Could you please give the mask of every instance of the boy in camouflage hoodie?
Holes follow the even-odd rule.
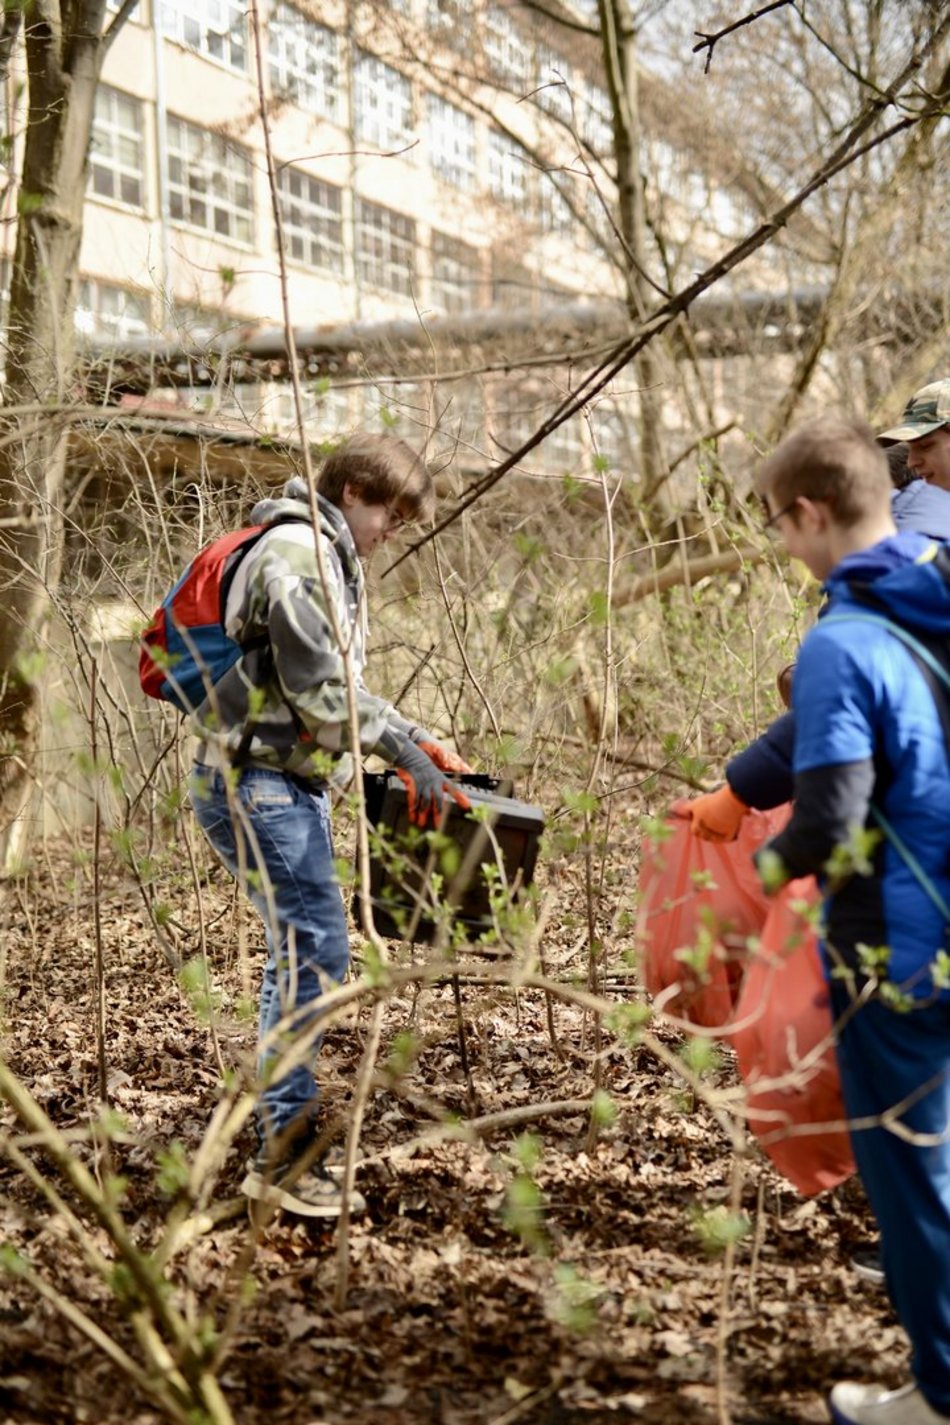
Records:
[[[333,1217],[342,1210],[343,1190],[313,1154],[317,1090],[312,1066],[319,1040],[313,1035],[322,989],[343,979],[350,961],[346,917],[334,874],[328,784],[348,781],[353,740],[348,710],[348,664],[355,691],[359,753],[381,755],[406,784],[410,819],[419,826],[437,823],[445,794],[467,808],[467,799],[444,775],[470,770],[462,760],[365,688],[362,677],[366,642],[365,590],[361,562],[409,521],[430,516],[435,501],[431,476],[420,456],[396,436],[360,434],[349,438],[326,459],[317,481],[319,528],[315,539],[307,483],[295,477],[286,484],[282,498],[261,501],[252,512],[253,523],[270,527],[239,563],[226,598],[225,631],[242,646],[242,655],[217,682],[191,720],[200,739],[190,783],[191,802],[199,823],[219,858],[242,885],[265,923],[268,952],[260,1001],[260,1152],[242,1184],[246,1195],[306,1216]],[[311,1048],[287,1070],[279,1062],[296,1035],[311,1037]],[[363,1210],[363,1199],[350,1194],[350,1212]]]

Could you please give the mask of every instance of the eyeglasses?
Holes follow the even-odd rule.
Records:
[[[387,532],[391,532],[396,531],[404,527],[411,520],[405,515],[395,506],[387,506]]]
[[[766,497],[760,496],[761,503],[766,517],[762,525],[763,530],[768,530],[774,527],[781,518],[789,513],[794,509],[798,502],[799,497],[797,496],[785,506],[772,515],[769,515],[769,509]]]

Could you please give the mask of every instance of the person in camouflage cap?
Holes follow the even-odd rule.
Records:
[[[899,424],[879,435],[878,440],[884,446],[905,442],[908,447],[907,466],[914,476],[950,492],[950,378],[932,383],[917,391],[906,406]]]
[[[463,760],[366,688],[362,679],[367,636],[362,561],[412,519],[430,517],[434,504],[433,480],[423,461],[406,443],[391,435],[356,434],[327,456],[317,480],[317,537],[307,482],[295,477],[287,482],[280,498],[262,500],[252,512],[252,524],[266,526],[265,534],[239,560],[227,594],[224,628],[243,650],[191,717],[200,741],[188,789],[196,818],[217,855],[242,886],[264,921],[268,953],[259,1002],[259,1151],[241,1186],[247,1196],[310,1217],[335,1217],[343,1209],[343,1189],[316,1156],[316,1085],[312,1065],[318,1048],[319,999],[327,986],[342,981],[349,965],[347,922],[334,870],[328,785],[345,783],[352,768],[350,749],[380,756],[394,767],[407,788],[409,817],[419,827],[438,823],[445,795],[466,809],[470,802],[445,774],[472,771]],[[350,1213],[364,1209],[363,1197],[353,1190],[348,1203]],[[357,727],[350,720],[351,681]]]

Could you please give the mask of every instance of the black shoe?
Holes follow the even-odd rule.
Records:
[[[252,1200],[302,1216],[318,1218],[334,1218],[341,1215],[346,1197],[342,1184],[320,1161],[301,1170],[299,1157],[274,1166],[263,1159],[254,1160],[241,1185],[241,1191]],[[349,1214],[355,1217],[366,1210],[365,1198],[354,1188],[348,1196]]]
[[[864,1248],[851,1257],[851,1266],[854,1271],[862,1280],[875,1285],[884,1285],[885,1279],[879,1248]]]

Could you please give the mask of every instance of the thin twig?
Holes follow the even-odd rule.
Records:
[[[708,33],[698,30],[693,32],[699,37],[699,42],[693,46],[693,54],[708,49],[703,73],[709,74],[714,49],[719,40],[743,27],[753,23],[765,15],[789,4],[794,4],[794,0],[772,0],[772,2],[759,9],[732,23],[715,33]]]

